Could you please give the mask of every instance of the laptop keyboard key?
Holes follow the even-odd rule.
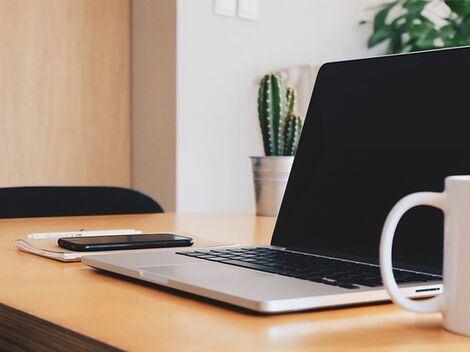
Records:
[[[276,269],[267,267],[252,263],[249,263],[237,260],[229,260],[223,263],[228,264],[229,264],[241,267],[243,267],[251,269],[263,271],[271,273],[275,273],[276,271]]]
[[[339,283],[338,286],[342,288],[351,289],[356,289],[360,288],[359,286],[349,283]]]
[[[323,283],[323,277],[309,277],[308,280],[311,281],[319,283]]]

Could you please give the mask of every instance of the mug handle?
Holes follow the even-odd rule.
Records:
[[[444,211],[446,204],[446,197],[445,192],[441,193],[429,192],[418,192],[406,196],[396,203],[388,215],[382,231],[380,246],[380,267],[383,283],[394,302],[406,309],[415,312],[421,313],[442,312],[444,309],[444,296],[441,294],[430,299],[417,301],[409,299],[400,293],[399,289],[394,277],[392,266],[392,246],[396,228],[402,216],[411,208],[421,205],[426,205],[435,207]]]

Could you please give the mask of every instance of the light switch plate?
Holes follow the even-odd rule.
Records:
[[[238,7],[238,17],[244,19],[253,20],[257,20],[259,16],[259,3],[258,5],[259,0],[239,0]]]
[[[224,16],[235,17],[237,12],[237,0],[215,0],[215,5],[214,10],[216,14]]]

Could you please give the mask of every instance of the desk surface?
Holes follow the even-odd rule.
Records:
[[[14,241],[28,233],[85,229],[134,228],[149,232],[175,230],[186,231],[196,236],[219,241],[247,244],[252,243],[268,243],[275,219],[241,215],[205,214],[160,214],[156,215],[139,215],[0,220],[0,303],[96,340],[121,349],[135,351],[162,350],[225,350],[261,350],[372,351],[470,351],[470,339],[449,333],[440,327],[440,314],[413,314],[390,304],[269,316],[254,314],[185,294],[178,294],[154,285],[146,284],[98,272],[77,263],[62,263],[15,250]]]

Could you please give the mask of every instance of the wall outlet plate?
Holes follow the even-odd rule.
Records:
[[[235,17],[237,12],[237,0],[215,0],[214,8],[215,14],[224,16]]]
[[[238,7],[238,17],[244,19],[253,20],[257,20],[259,16],[259,0],[239,0]]]

